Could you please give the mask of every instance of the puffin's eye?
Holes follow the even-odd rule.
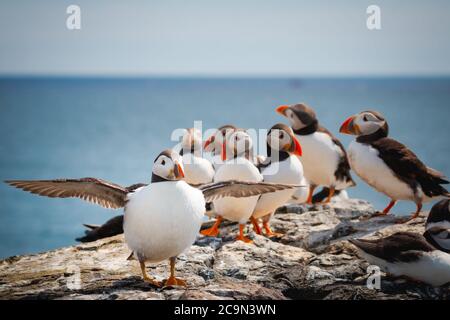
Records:
[[[363,121],[366,122],[368,121],[368,119],[366,115],[363,116]]]
[[[282,139],[284,138],[284,133],[282,132],[279,133],[279,138]]]
[[[165,160],[164,159],[161,161],[161,165],[165,165]]]

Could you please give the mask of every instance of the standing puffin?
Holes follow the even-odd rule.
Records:
[[[267,148],[267,157],[265,161],[259,164],[259,168],[265,182],[292,184],[301,184],[303,180],[303,167],[298,157],[302,156],[302,149],[291,128],[283,124],[275,124],[269,131],[266,138]],[[272,231],[269,224],[270,219],[276,210],[287,202],[294,195],[295,190],[286,190],[278,192],[264,195],[259,198],[251,219],[257,234],[262,234],[258,222],[261,217],[263,221],[263,227],[267,236],[276,236],[277,234]]]
[[[426,225],[426,232],[422,235],[411,232],[399,232],[385,238],[373,240],[363,239],[348,240],[359,249],[362,257],[370,263],[379,266],[386,272],[395,276],[401,276],[427,283],[433,286],[440,286],[450,282],[450,221],[449,200],[447,199],[436,204],[430,212]]]
[[[313,109],[305,104],[301,103],[300,104],[279,106],[276,110],[278,113],[288,118],[294,132],[302,145],[303,151],[303,156],[301,160],[306,178],[310,184],[310,188],[307,203],[312,204],[314,190],[319,184],[329,188],[329,192],[325,203],[329,203],[336,190],[341,190],[355,185],[350,173],[350,167],[347,158],[346,152],[340,141],[336,138],[326,129],[318,124],[319,122]]]
[[[417,210],[410,219],[417,218],[422,208],[422,204],[443,196],[449,196],[448,191],[441,185],[449,183],[442,173],[428,167],[409,149],[401,143],[388,137],[389,129],[387,121],[378,111],[364,111],[347,119],[340,128],[340,132],[357,136],[356,140],[352,141],[348,149],[348,157],[352,168],[358,175],[363,180],[378,191],[388,196],[391,200],[388,206],[380,213],[375,215],[386,215],[398,200],[409,200],[416,202]]]
[[[195,188],[183,181],[184,174],[181,156],[172,150],[164,150],[156,159],[153,166],[151,184],[138,188],[131,192],[119,185],[95,178],[44,180],[27,180],[6,181],[6,183],[29,192],[43,196],[64,198],[75,197],[97,204],[106,208],[124,208],[124,230],[125,240],[132,253],[131,257],[136,258],[139,262],[144,280],[156,286],[162,285],[147,275],[145,267],[146,262],[155,263],[170,259],[170,277],[164,282],[165,286],[179,285],[186,286],[185,281],[175,277],[175,265],[176,257],[190,247],[194,242],[199,231],[204,217],[206,201],[211,201],[224,197],[253,197],[264,193],[293,188],[296,186],[265,183],[256,183],[231,181],[208,184]]]
[[[185,176],[184,180],[191,185],[196,185],[209,183],[213,181],[215,171],[211,162],[207,159],[203,158],[201,153],[202,143],[202,139],[200,131],[194,128],[188,128],[182,138],[180,154],[181,156],[182,154]]]
[[[223,163],[216,171],[214,178],[214,182],[219,182],[233,180],[242,180],[254,182],[259,182],[263,181],[263,177],[258,169],[250,159],[251,148],[253,147],[251,137],[243,130],[237,130],[224,137],[221,154]],[[258,197],[249,197],[244,199],[235,199],[231,198],[214,200],[213,204],[216,215],[216,221],[211,228],[201,231],[202,235],[216,237],[219,233],[219,227],[223,219],[239,223],[239,234],[236,239],[248,243],[253,242],[244,235],[244,229],[247,222],[251,216],[258,200]]]

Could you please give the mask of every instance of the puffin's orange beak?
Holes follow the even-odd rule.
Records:
[[[222,144],[222,148],[221,157],[222,161],[226,161],[227,159],[226,144],[225,140]]]
[[[287,105],[284,105],[280,106],[276,108],[276,112],[282,115],[283,116],[285,116],[285,111],[290,107]]]
[[[181,165],[179,164],[181,163],[175,162],[175,166],[174,171],[175,176],[177,179],[181,179],[185,177],[185,175]]]
[[[292,137],[293,143],[293,148],[292,146],[293,151],[292,153],[297,156],[302,156],[302,148],[298,140],[295,136]]]
[[[356,134],[354,122],[355,116],[351,116],[342,124],[339,131],[341,132],[339,133],[349,134],[353,135]]]
[[[213,135],[211,136],[205,141],[204,145],[204,149],[206,149],[210,144],[214,142],[215,138],[215,136]]]

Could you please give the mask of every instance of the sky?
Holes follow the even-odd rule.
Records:
[[[105,76],[285,76],[450,76],[450,1],[444,0],[423,1],[419,0],[329,0],[304,1],[298,0],[155,0],[149,1],[93,0],[1,0],[0,5],[0,76],[16,75]],[[66,7],[76,3],[81,9],[81,30],[66,29]],[[366,8],[373,3],[381,8],[381,30],[368,30]]]

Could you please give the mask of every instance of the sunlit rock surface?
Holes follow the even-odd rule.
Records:
[[[189,288],[156,288],[142,281],[138,262],[126,260],[130,253],[123,241],[123,235],[94,242],[33,255],[13,257],[0,261],[0,299],[308,299],[450,299],[450,286],[436,288],[400,279],[392,279],[382,273],[381,290],[369,289],[366,285],[368,264],[358,257],[356,249],[346,240],[355,237],[383,237],[399,231],[424,232],[424,216],[406,224],[395,224],[395,217],[391,216],[367,219],[375,211],[368,202],[353,199],[322,206],[289,206],[281,208],[272,221],[273,230],[284,234],[280,239],[270,239],[254,235],[250,225],[248,229],[255,242],[251,245],[233,241],[237,231],[237,225],[225,223],[221,231],[222,238],[200,238],[189,251],[179,257],[177,264],[177,276],[187,280]],[[155,265],[148,265],[148,273],[160,280],[166,279],[169,272],[168,261]]]

